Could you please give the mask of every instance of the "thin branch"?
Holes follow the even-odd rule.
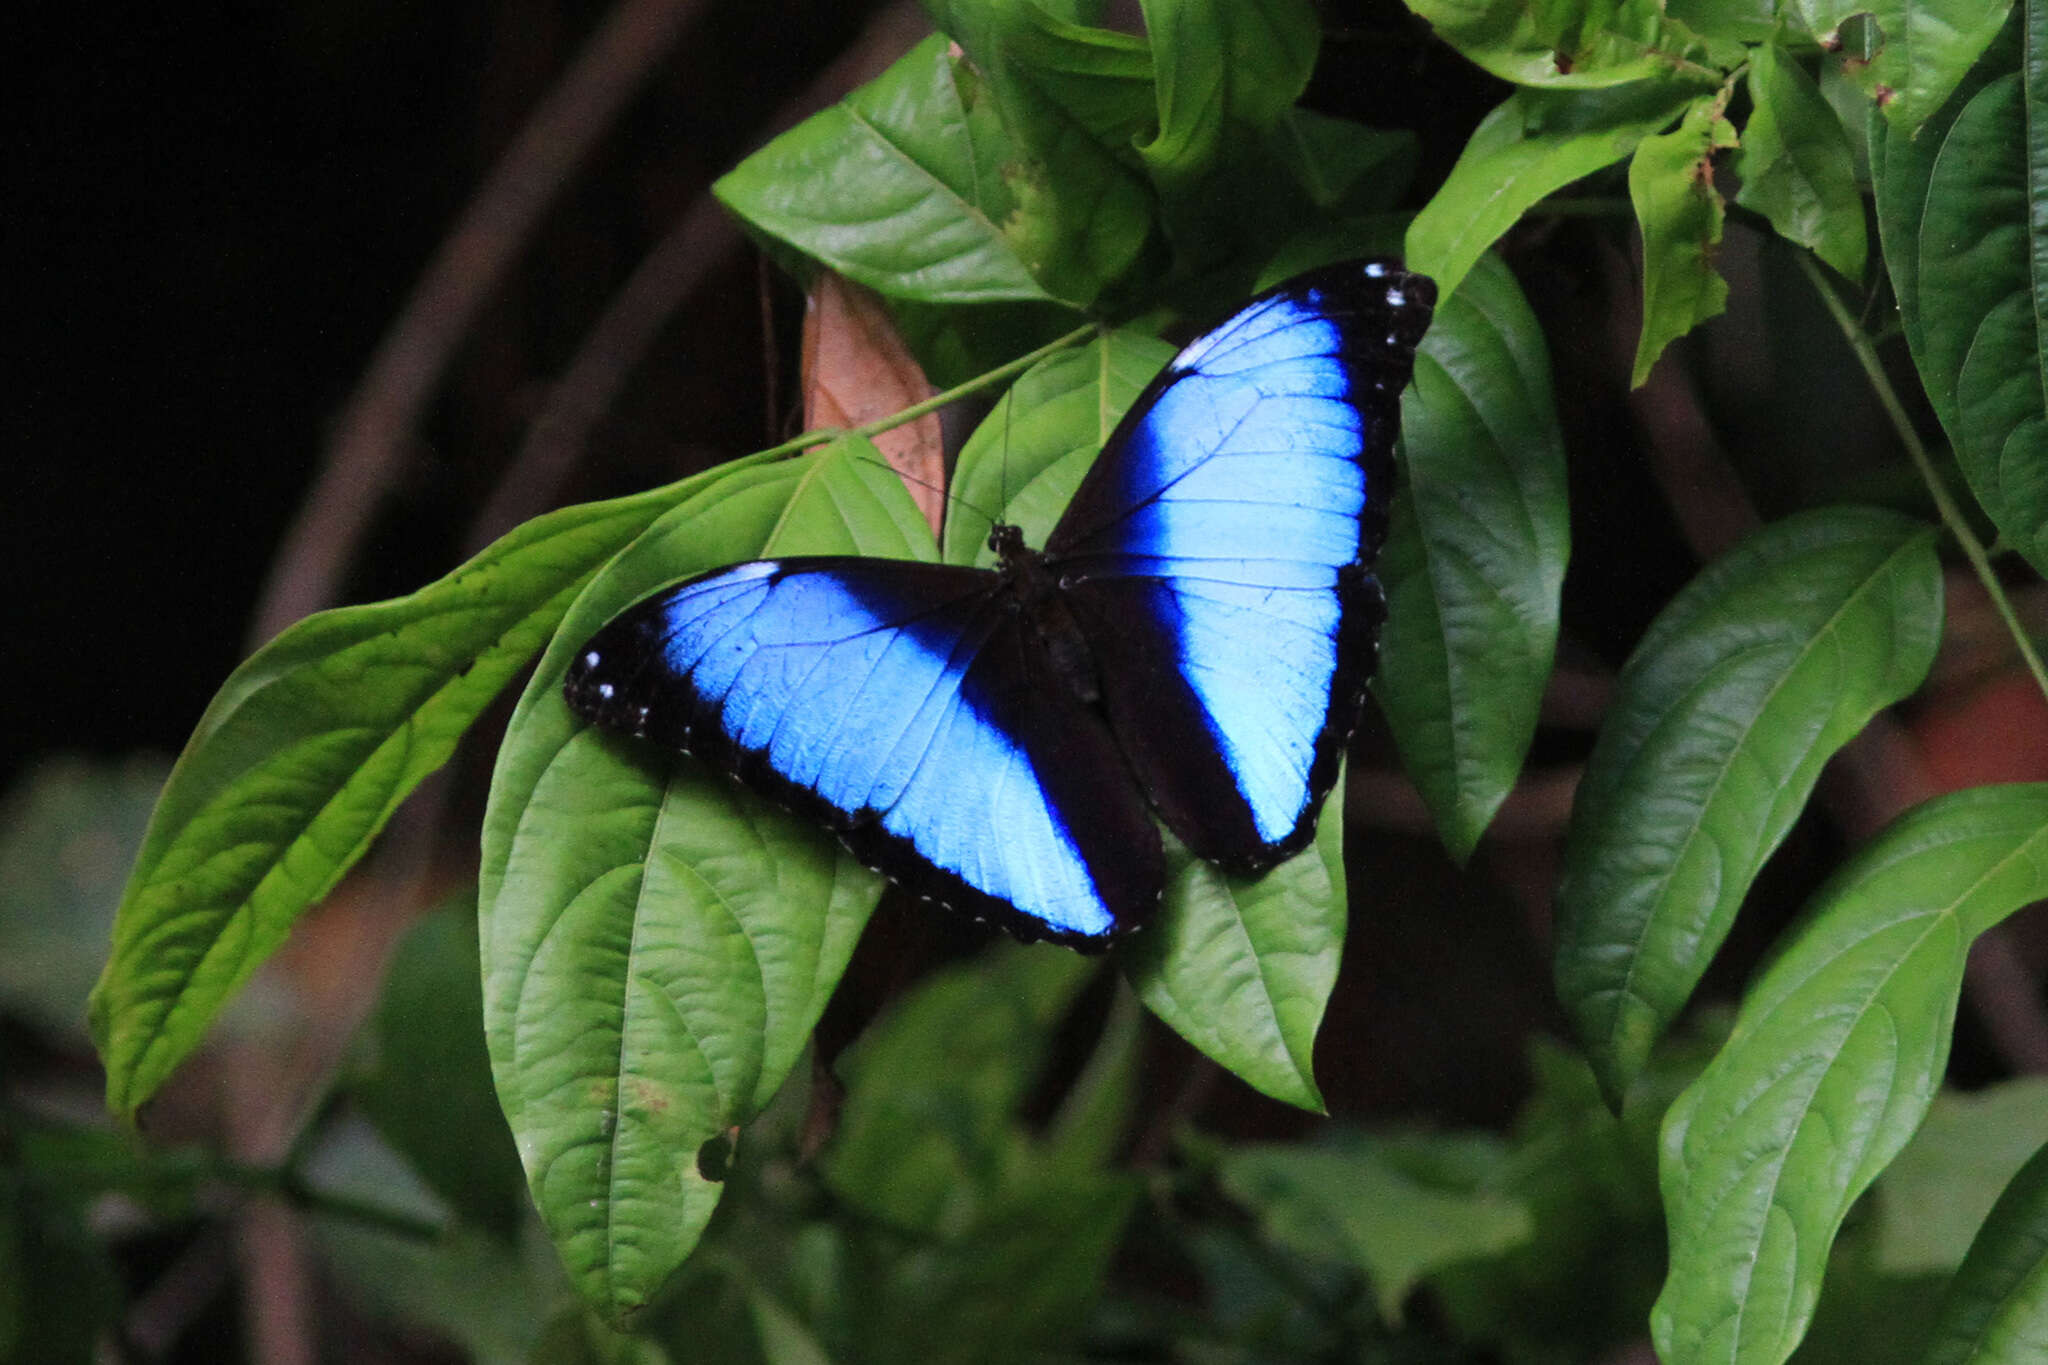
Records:
[[[1984,546],[1975,535],[1962,510],[1938,473],[1910,418],[1884,370],[1874,346],[1808,253],[1801,250],[1795,255],[1864,370],[1878,398],[1934,502],[1941,520],[1955,539],[2011,635],[2016,648],[2044,695],[2048,697],[2048,672],[1997,577]]]
[[[528,238],[543,211],[704,2],[700,0],[621,0],[506,150],[443,243],[377,351],[342,415],[321,472],[285,539],[256,613],[251,640],[260,644],[297,619],[331,603],[337,582],[398,467],[405,444],[461,338]]]

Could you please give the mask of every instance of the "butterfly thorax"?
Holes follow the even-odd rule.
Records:
[[[1043,554],[1025,545],[1020,527],[1000,523],[992,527],[987,545],[998,555],[998,566],[1009,609],[1020,613],[1064,688],[1079,700],[1093,704],[1101,697],[1096,660],[1054,573],[1046,565]]]

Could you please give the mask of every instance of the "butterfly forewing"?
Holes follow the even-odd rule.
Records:
[[[1158,837],[1103,722],[1060,685],[1001,577],[988,571],[890,560],[815,558],[756,562],[713,572],[656,595],[614,620],[585,646],[565,685],[570,706],[593,721],[692,753],[838,831],[855,853],[919,893],[997,921],[1019,934],[1084,945],[1103,942],[1145,918],[1164,880]]]

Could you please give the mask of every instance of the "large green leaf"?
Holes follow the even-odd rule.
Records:
[[[1735,129],[1723,116],[1726,94],[1695,100],[1677,130],[1643,140],[1636,148],[1629,167],[1629,188],[1642,236],[1644,264],[1643,319],[1630,383],[1641,386],[1668,343],[1724,310],[1728,287],[1712,263],[1721,238],[1726,207],[1714,183],[1713,159],[1716,152],[1736,145]]]
[[[2015,1175],[1986,1220],[1947,1292],[1926,1365],[2027,1365],[2048,1357],[2048,1148],[2043,1148]]]
[[[622,607],[678,576],[765,553],[866,553],[931,559],[936,551],[909,497],[867,441],[850,438],[814,455],[724,479],[652,527],[601,574],[572,608],[516,710],[492,786],[480,877],[486,1025],[497,1084],[537,1204],[578,1287],[595,1307],[617,1318],[642,1306],[694,1245],[721,1187],[699,1151],[753,1116],[781,1084],[836,982],[881,885],[820,831],[793,820],[690,759],[662,757],[584,726],[560,698],[560,678],[579,643]]]
[[[1554,191],[1628,156],[1641,140],[1669,124],[1695,99],[1698,86],[1671,79],[1654,79],[1591,93],[1518,90],[1487,116],[1467,142],[1447,180],[1409,226],[1405,254],[1408,267],[1436,279],[1442,297],[1448,297],[1489,246],[1518,221],[1526,210]]]
[[[1662,0],[1625,0],[1591,5],[1582,0],[1540,0],[1536,3],[1502,3],[1498,0],[1407,0],[1410,9],[1429,22],[1436,33],[1464,56],[1500,78],[1522,86],[1561,88],[1609,87],[1670,72],[1685,70],[1708,82],[1716,78],[1715,68],[1740,60],[1740,48],[1730,43],[1713,44],[1669,18]]]
[[[1563,447],[1552,404],[1549,364],[1540,329],[1511,273],[1490,255],[1439,308],[1418,354],[1413,387],[1403,396],[1404,476],[1378,573],[1388,592],[1389,612],[1375,687],[1408,771],[1429,804],[1447,849],[1459,860],[1467,857],[1516,779],[1534,731],[1552,660],[1569,538]]]
[[[1752,49],[1747,84],[1754,108],[1744,128],[1737,166],[1742,181],[1736,202],[1765,215],[1780,235],[1813,251],[1825,262],[1850,280],[1861,279],[1867,248],[1864,208],[1856,177],[1854,152],[1842,123],[1805,70],[1778,45],[1764,44]]]
[[[448,576],[404,598],[317,614],[291,627],[234,671],[203,715],[165,787],[117,914],[112,952],[91,1000],[91,1025],[107,1074],[107,1104],[117,1113],[132,1113],[195,1046],[224,1004],[284,940],[293,923],[359,859],[402,800],[449,757],[466,728],[547,639],[575,595],[602,562],[705,481],[701,478],[613,501],[566,508],[525,523]]]
[[[1915,363],[1972,491],[2008,545],[2048,572],[2048,340],[2040,320],[2048,310],[2048,253],[2034,218],[2048,190],[2048,4],[2033,0],[2013,26],[2019,45],[2001,40],[1952,99],[1911,138],[1897,126],[1872,131],[1881,236]]]
[[[1042,546],[1112,429],[1139,392],[1174,356],[1171,345],[1133,330],[1107,331],[1090,344],[1051,356],[1023,374],[968,439],[959,456],[945,531],[943,556],[949,563],[993,566],[996,557],[986,544],[995,517],[1023,528],[1027,545]]]
[[[1729,1044],[1673,1106],[1664,1126],[1661,1177],[1671,1240],[1670,1271],[1650,1324],[1661,1360],[1673,1365],[1715,1362],[1778,1364],[1793,1351],[1811,1319],[1830,1248],[1851,1204],[1907,1142],[1931,1102],[1945,1066],[1965,960],[1973,939],[2017,908],[2048,895],[2048,785],[1975,788],[1928,802],[1897,820],[1821,890],[1785,952],[1749,990]]]
[[[1576,797],[1559,893],[1556,973],[1560,996],[1611,1100],[1618,1102],[1704,971],[1757,871],[1800,814],[1824,761],[1880,709],[1915,689],[1930,665],[1941,627],[1941,582],[1931,531],[1906,517],[1873,509],[1838,507],[1806,513],[1764,529],[1708,568],[1664,609],[1626,666]]]
[[[1253,1087],[1277,1099],[1320,1113],[1325,1107],[1313,1075],[1313,1045],[1340,964],[1347,923],[1342,824],[1344,784],[1341,777],[1324,807],[1313,845],[1258,877],[1229,876],[1170,843],[1168,889],[1155,921],[1124,953],[1123,962],[1134,987],[1148,1008],[1191,1044]]]
[[[1021,251],[1018,240],[1038,227],[1023,211],[1005,173],[1017,152],[1001,126],[998,110],[940,35],[922,42],[876,79],[773,141],[713,185],[720,201],[759,231],[885,294],[932,302],[961,303],[1050,298]]]
[[[1858,15],[1870,15],[1881,29],[1881,47],[1869,61],[1854,68],[1858,85],[1877,98],[1895,135],[1912,138],[1922,122],[1943,104],[1996,35],[2012,5],[2012,0],[1796,0],[1788,7],[1816,38],[1831,39],[1843,23]]]

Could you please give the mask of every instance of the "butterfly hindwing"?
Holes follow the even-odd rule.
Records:
[[[1104,722],[1063,688],[999,574],[915,562],[833,557],[754,562],[708,573],[645,600],[594,635],[570,670],[565,693],[578,713],[598,723],[687,751],[833,828],[859,857],[918,892],[1000,923],[1021,935],[1087,946],[1103,943],[1149,914],[1165,875],[1158,837]]]
[[[1380,263],[1351,263],[1300,276],[1255,301],[1186,348],[1132,405],[1051,536],[1044,554],[1096,655],[1110,724],[1138,778],[1170,827],[1199,856],[1238,869],[1261,868],[1305,846],[1358,713],[1376,642],[1383,597],[1368,568],[1384,535],[1402,390],[1434,301],[1433,283]]]

